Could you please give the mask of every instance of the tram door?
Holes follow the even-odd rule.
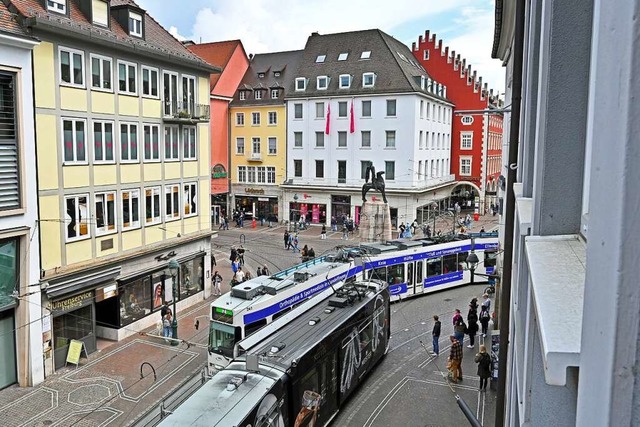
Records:
[[[423,263],[424,262],[420,261],[415,262],[407,263],[407,281],[408,293],[414,295],[423,293]]]

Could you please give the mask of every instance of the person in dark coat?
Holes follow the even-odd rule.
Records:
[[[488,326],[490,319],[490,314],[487,307],[486,306],[482,306],[479,318],[482,328],[482,337],[486,337]]]
[[[479,353],[475,357],[475,361],[478,365],[477,375],[480,377],[480,383],[479,390],[486,392],[486,388],[491,374],[491,356],[487,352],[485,345],[480,345]]]
[[[478,317],[476,307],[478,307],[471,304],[469,306],[469,310],[467,318],[467,334],[469,337],[469,344],[466,348],[474,348],[475,342],[475,337],[478,331]]]
[[[289,250],[289,234],[287,230],[285,230],[284,233],[284,245],[285,249]]]
[[[432,342],[433,350],[431,354],[437,356],[439,355],[439,340],[441,332],[441,323],[438,316],[434,315],[433,317],[434,321],[434,325],[432,331]]]

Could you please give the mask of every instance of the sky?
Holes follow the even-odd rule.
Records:
[[[377,28],[391,35],[409,47],[427,30],[443,40],[443,44],[461,55],[494,91],[504,92],[505,72],[500,61],[491,58],[494,28],[494,0],[299,0],[184,0],[179,2],[171,0],[135,0],[139,5],[179,39],[189,39],[199,43],[237,39],[241,40],[248,54],[265,53],[303,49],[310,34],[315,31],[324,34]]]

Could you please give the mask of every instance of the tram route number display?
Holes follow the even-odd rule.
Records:
[[[69,344],[68,352],[66,360],[65,365],[69,363],[74,364],[78,367],[81,354],[84,350],[85,357],[87,357],[87,353],[84,347],[84,342],[76,340],[71,340]]]

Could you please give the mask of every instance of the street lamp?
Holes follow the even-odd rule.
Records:
[[[171,345],[176,347],[179,343],[178,338],[178,327],[176,307],[177,293],[177,289],[176,282],[178,274],[179,268],[178,262],[174,258],[168,262],[168,267],[171,273],[172,279],[173,310],[172,331],[172,338]]]
[[[294,193],[293,199],[294,201],[294,208],[293,217],[294,227],[294,231],[297,231],[297,226],[296,213],[296,209],[298,209],[297,200],[298,202],[298,197],[297,193]]]
[[[475,245],[474,238],[471,238],[471,248],[470,252],[467,256],[466,260],[467,266],[471,273],[470,285],[475,285],[474,281],[475,271],[476,268],[479,263],[479,259],[475,251]]]

